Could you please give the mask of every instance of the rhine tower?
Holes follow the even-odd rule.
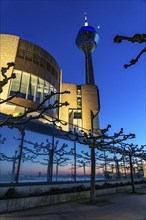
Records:
[[[83,51],[85,55],[86,75],[86,84],[89,85],[93,85],[95,84],[94,79],[94,74],[92,60],[92,53],[95,49],[99,41],[99,36],[96,31],[93,27],[88,25],[87,17],[87,13],[84,13],[85,17],[85,19],[84,26],[80,28],[80,29],[77,35],[76,40],[76,45],[77,45],[79,49]]]

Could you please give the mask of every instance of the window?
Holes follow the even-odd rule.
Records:
[[[51,71],[51,65],[48,61],[47,63],[47,69],[50,73]]]
[[[37,103],[41,103],[43,100],[43,94],[44,84],[44,80],[43,80],[39,78],[38,77],[37,87],[36,100]]]
[[[30,74],[28,74],[24,72],[23,72],[20,85],[21,85],[20,90],[20,92],[18,96],[22,98],[27,98],[28,93],[28,89],[29,83]]]
[[[54,104],[55,98],[54,94],[50,99],[50,103],[51,105]],[[54,92],[54,88],[50,83],[50,93],[53,92]]]
[[[17,53],[17,57],[22,58],[24,59],[25,55],[26,50],[25,52],[25,50],[20,48],[21,49],[18,49]]]
[[[80,96],[81,96],[81,86],[79,85],[77,85],[77,95]]]
[[[52,67],[52,75],[55,76],[55,70],[53,66]]]
[[[35,101],[36,99],[36,92],[37,78],[36,76],[31,75],[30,78],[29,88],[28,93],[28,99],[32,101]]]
[[[52,92],[57,92],[55,88],[51,84],[44,80],[28,73],[17,70],[14,70],[15,75],[16,73],[16,78],[11,80],[10,93],[9,93],[11,97],[14,93],[14,92],[18,91],[20,92],[18,95],[19,97],[30,100],[34,102],[41,103],[45,97],[45,96],[50,94]],[[53,105],[55,101],[59,99],[59,96],[55,94],[50,99],[45,102],[45,106],[48,106],[49,104]],[[53,111],[55,112],[59,110],[55,109]]]
[[[45,81],[44,86],[44,99],[45,97],[46,96],[50,94],[50,84],[49,83]],[[45,106],[48,106],[50,104],[50,100],[48,100],[45,102]]]
[[[74,118],[79,119],[83,118],[82,117],[82,116],[81,112],[74,112]]]
[[[77,89],[77,95],[81,95],[81,90]]]
[[[28,51],[27,51],[25,56],[25,60],[32,61],[33,59],[33,53]]]
[[[78,97],[77,100],[77,108],[81,108],[81,97]]]
[[[82,125],[82,114],[81,110],[75,109],[69,109],[69,129],[71,130],[75,129],[73,128],[76,127],[76,129],[81,129]]]
[[[40,62],[40,58],[41,60],[40,56],[39,56],[35,54],[33,56],[33,63],[38,64],[39,66]]]
[[[14,72],[16,76],[17,77],[11,80],[10,95],[11,96],[17,91],[19,91],[20,87],[21,75],[21,71],[14,70]]]
[[[58,74],[56,70],[55,71],[55,78],[58,79]]]
[[[45,59],[41,58],[41,61],[40,66],[46,68],[46,63]]]
[[[49,63],[52,62],[54,63],[54,59],[53,58],[49,60],[51,61],[49,62],[47,62],[47,58],[46,57],[48,56],[46,56],[43,58],[38,55],[33,53],[34,52],[23,50],[25,49],[19,48],[17,52],[17,57],[21,58],[34,63],[42,67],[43,68],[47,69],[55,78],[56,79],[58,80],[59,77],[56,65],[55,66],[55,67]]]

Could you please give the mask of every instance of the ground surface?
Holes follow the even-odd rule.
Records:
[[[0,216],[0,220],[146,220],[146,188],[138,191],[139,192],[135,194],[127,193],[121,193],[109,195],[98,197],[96,201],[92,204],[87,200],[82,200],[53,205],[49,205],[44,207],[35,208],[26,210],[9,213],[1,214]]]

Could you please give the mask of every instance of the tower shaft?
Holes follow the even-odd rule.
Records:
[[[92,62],[92,53],[91,52],[87,52],[86,54],[85,52],[85,59],[86,73],[86,84],[89,85],[94,85],[95,84],[94,79],[93,65]]]

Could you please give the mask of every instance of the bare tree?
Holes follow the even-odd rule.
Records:
[[[6,142],[6,137],[2,137],[1,133],[0,135],[0,144],[4,144],[5,140]]]
[[[122,143],[120,143],[121,149],[124,151],[120,153],[124,153],[123,154],[123,155],[127,155],[129,158],[130,172],[131,178],[132,188],[132,192],[135,192],[134,174],[134,173],[133,160],[132,162],[133,157],[139,157],[143,158],[144,157],[146,152],[143,151],[144,147],[144,145],[141,145],[140,149],[138,146],[138,145],[131,144],[125,143],[120,142]],[[120,148],[119,151],[120,152]]]
[[[0,161],[3,161],[12,162],[12,166],[11,177],[11,182],[14,182],[15,178],[16,164],[17,161],[19,157],[18,152],[19,151],[15,151],[15,154],[11,156],[7,156],[6,154],[0,152]]]
[[[59,165],[63,166],[68,163],[66,162],[71,159],[67,158],[69,157],[65,157],[70,154],[66,151],[66,148],[69,146],[66,144],[65,143],[60,146],[58,146],[59,142],[58,139],[55,143],[54,140],[51,143],[47,138],[45,143],[43,142],[41,143],[29,141],[25,139],[23,140],[24,146],[22,147],[23,149],[23,160],[30,160],[34,163],[39,163],[47,166],[47,180],[48,182],[52,182],[53,168],[53,164],[56,164],[56,180],[58,176],[58,169]],[[42,158],[42,161],[39,161],[38,158],[40,156],[46,156]],[[17,138],[16,140],[20,140],[22,139]]]
[[[112,126],[108,125],[106,129],[102,129],[101,131],[101,135],[98,135],[91,132],[90,131],[87,133],[83,131],[79,132],[75,131],[66,132],[66,136],[71,140],[73,141],[77,141],[81,144],[83,144],[88,145],[91,150],[91,178],[90,195],[90,199],[91,201],[95,200],[95,169],[96,163],[95,150],[96,148],[100,150],[103,149],[110,150],[110,145],[113,144],[117,144],[124,141],[125,140],[133,138],[135,138],[135,136],[136,135],[132,134],[125,135],[123,132],[123,128],[117,133],[112,134],[114,135],[108,135],[107,133],[109,129]]]
[[[134,43],[136,42],[142,44],[140,43],[145,43],[146,41],[146,34],[136,34],[131,37],[123,36],[119,35],[115,36],[114,41],[114,42],[119,43],[120,43],[124,40],[130,41],[130,42]],[[142,54],[144,54],[145,51],[146,53],[146,47],[144,47],[137,56],[136,58],[131,60],[130,63],[131,64],[126,64],[125,63],[124,68],[128,68],[129,66],[133,65],[138,62],[138,61]]]
[[[48,120],[49,122],[56,123],[58,122],[63,123],[62,121],[56,118],[53,120],[46,119],[47,118],[44,114],[48,112],[49,110],[54,109],[60,108],[60,107],[69,105],[69,103],[67,102],[62,103],[57,100],[52,104],[47,106],[48,107],[44,107],[44,103],[48,100],[53,96],[60,94],[70,93],[67,91],[63,91],[65,92],[59,92],[53,93],[53,92],[45,97],[45,99],[35,108],[31,108],[25,109],[24,113],[21,114],[17,116],[10,115],[5,117],[7,118],[3,119],[5,120],[0,120],[0,127],[4,126],[15,127],[13,126],[23,125],[27,123],[32,120],[39,119],[44,119]]]

